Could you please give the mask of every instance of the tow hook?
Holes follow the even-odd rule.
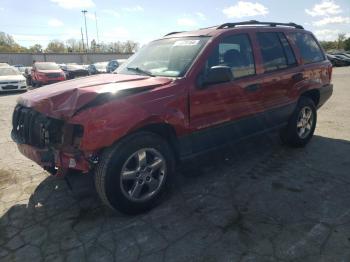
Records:
[[[89,157],[91,158],[88,158],[89,163],[94,164],[94,165],[98,164],[99,160],[99,157],[96,155],[94,154]]]

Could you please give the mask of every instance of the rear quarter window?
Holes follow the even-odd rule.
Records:
[[[301,56],[305,64],[307,64],[322,61],[325,59],[324,55],[322,51],[314,37],[310,34],[306,33],[291,33],[290,35],[296,45],[300,51]]]

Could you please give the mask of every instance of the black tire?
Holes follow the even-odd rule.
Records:
[[[317,112],[314,101],[307,97],[301,97],[298,102],[297,106],[293,114],[289,120],[287,126],[280,131],[280,136],[283,143],[291,147],[303,147],[310,141],[313,136],[316,127],[317,117]],[[298,127],[298,123],[300,120],[301,111],[306,108],[311,110],[308,111],[312,113],[312,123],[310,124],[311,128],[310,128],[308,133],[305,133],[305,136],[301,136]]]
[[[34,88],[38,88],[42,86],[40,82],[32,80],[32,87]]]
[[[153,133],[147,132],[139,132],[128,136],[109,148],[108,148],[103,152],[95,170],[95,184],[97,192],[100,198],[105,205],[114,210],[118,210],[127,214],[136,214],[141,213],[150,209],[157,205],[160,201],[165,191],[169,184],[170,179],[174,169],[174,155],[168,143],[161,137]],[[157,181],[161,181],[158,191],[147,199],[143,200],[132,200],[131,197],[126,195],[127,194],[123,184],[121,174],[123,169],[126,164],[135,153],[146,148],[152,150],[153,149],[160,154],[166,167],[162,180],[159,177]],[[136,178],[136,180],[131,182],[134,189],[140,178]],[[146,185],[146,180],[144,180],[144,184]],[[146,189],[150,189],[147,185]]]
[[[27,86],[31,86],[32,84],[31,78],[29,76],[28,78],[27,76],[26,81]]]

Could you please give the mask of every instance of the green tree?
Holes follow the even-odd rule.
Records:
[[[324,50],[329,51],[327,50],[337,49],[338,44],[337,43],[336,41],[320,41],[320,43]]]
[[[29,51],[33,53],[38,53],[42,52],[43,48],[40,44],[36,44],[28,48]]]
[[[348,38],[344,41],[344,48],[346,51],[350,51],[350,37]]]
[[[47,45],[46,52],[53,52],[62,53],[66,51],[66,47],[64,43],[62,41],[58,40],[53,40]]]
[[[338,33],[338,37],[337,44],[338,42],[337,48],[339,49],[343,49],[344,47],[344,42],[346,38],[346,35],[344,33],[340,33],[339,35]]]
[[[27,49],[21,46],[15,42],[12,36],[3,32],[0,32],[0,52],[23,52],[27,50]]]

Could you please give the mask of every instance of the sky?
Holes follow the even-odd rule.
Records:
[[[137,0],[43,0],[0,0],[0,30],[13,36],[16,42],[27,47],[38,43],[45,47],[52,38],[64,41],[70,38],[81,39],[81,27],[85,35],[84,19],[81,10],[87,10],[87,25],[89,42],[94,38],[97,42],[96,17],[99,34],[99,42],[110,42],[132,40],[144,44],[154,39],[160,38],[168,32],[177,31],[184,31],[232,22],[251,20],[287,22],[294,22],[302,25],[316,35],[319,40],[336,40],[338,33],[346,33],[350,38],[350,0],[261,0],[255,1],[211,0],[178,0],[174,1],[154,0],[145,1]]]

